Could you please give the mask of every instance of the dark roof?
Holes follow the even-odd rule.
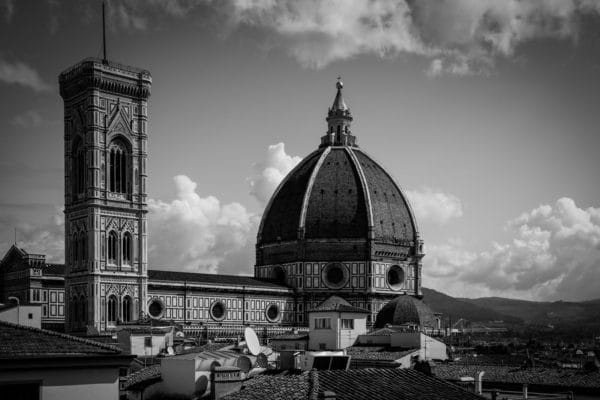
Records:
[[[440,400],[471,400],[484,398],[445,381],[411,369],[369,369],[314,371],[308,371],[299,373],[287,372],[276,375],[268,374],[260,375],[247,381],[243,386],[242,390],[223,398],[225,400],[303,399],[317,399],[319,395],[326,391],[335,393],[336,400],[361,400],[365,399],[382,400],[398,399],[407,400],[417,399]]]
[[[141,388],[161,380],[161,371],[160,364],[156,364],[142,369],[127,376],[125,381],[124,388],[126,390]]]
[[[308,311],[311,312],[332,312],[330,311],[338,312],[361,313],[369,314],[370,312],[364,309],[357,307],[353,306],[348,302],[342,298],[338,296],[331,296],[316,307]]]
[[[8,322],[0,321],[0,359],[46,358],[56,357],[79,356],[88,356],[117,355],[121,354],[121,350],[114,346],[56,332],[42,329],[13,324]]]
[[[301,334],[287,333],[289,334],[284,334],[276,336],[270,339],[271,341],[276,340],[308,340],[310,334],[306,333]]]
[[[527,383],[531,385],[535,384],[539,384],[565,387],[565,389],[578,388],[600,388],[600,371],[590,372],[579,369],[575,369],[540,367],[530,367],[526,369],[518,368],[514,366],[484,365],[468,365],[452,363],[445,364],[436,364],[435,375],[443,379],[454,380],[458,380],[463,376],[469,376],[474,377],[481,371],[485,371],[484,380],[488,382],[503,383],[511,383],[520,384]]]
[[[394,361],[420,350],[418,349],[395,349],[384,346],[353,346],[346,349],[347,354],[351,356],[353,360],[375,360]]]
[[[288,287],[265,280],[258,279],[250,276],[198,273],[160,270],[150,269],[148,272],[148,277],[150,281],[169,281],[201,283],[211,285],[225,285],[253,287],[260,287],[289,290]]]
[[[360,239],[369,240],[370,228],[374,234],[373,241],[392,245],[416,241],[417,227],[412,211],[406,198],[389,173],[361,149],[345,146],[341,147],[326,147],[310,154],[282,181],[265,210],[258,234],[258,246],[298,239],[298,232],[303,230],[305,239]]]
[[[436,324],[436,319],[431,309],[422,301],[414,297],[407,295],[401,295],[388,302],[378,313],[375,324],[375,328],[381,328],[389,324],[393,325],[414,324],[424,327],[435,328]]]
[[[46,266],[42,269],[43,273],[43,275],[53,275],[64,276],[65,274],[65,265],[63,264],[46,264]]]

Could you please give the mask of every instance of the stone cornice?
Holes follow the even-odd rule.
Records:
[[[150,89],[152,82],[151,74],[148,71],[111,62],[104,63],[98,59],[87,59],[62,72],[59,77],[60,93],[64,100],[70,99],[87,90],[94,89],[135,98],[147,99],[150,95]]]

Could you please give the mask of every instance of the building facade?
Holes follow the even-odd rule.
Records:
[[[415,218],[405,196],[388,172],[359,147],[351,128],[353,117],[343,97],[343,84],[338,79],[336,96],[326,118],[327,128],[317,149],[302,160],[279,185],[266,208],[258,231],[254,276],[233,276],[165,271],[148,268],[147,187],[148,102],[152,80],[148,71],[98,59],[87,59],[59,74],[60,92],[64,101],[65,189],[65,266],[47,264],[42,256],[31,255],[14,245],[0,263],[1,301],[11,294],[17,294],[22,301],[37,301],[35,287],[43,288],[42,293],[60,293],[56,317],[62,319],[66,331],[81,332],[92,327],[99,331],[111,331],[121,324],[148,317],[196,326],[307,326],[307,313],[334,293],[355,307],[368,310],[367,325],[372,326],[377,314],[388,301],[400,294],[421,297],[421,262],[423,250]],[[50,326],[50,314],[42,317],[42,326]]]

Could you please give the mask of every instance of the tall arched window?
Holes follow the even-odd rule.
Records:
[[[117,258],[117,246],[118,240],[116,232],[112,231],[110,231],[108,237],[107,253],[108,262],[114,264],[116,264]]]
[[[77,137],[73,149],[72,179],[73,194],[78,194],[85,193],[86,168],[85,151],[81,138]]]
[[[87,321],[87,302],[83,294],[80,298],[79,304],[80,308],[80,312],[79,314],[80,316],[81,326],[85,326]]]
[[[87,241],[87,237],[86,232],[82,232],[80,233],[81,249],[81,259],[84,261],[86,261],[88,257]]]
[[[70,314],[71,316],[71,323],[72,327],[77,325],[79,320],[78,309],[78,302],[77,297],[74,296],[71,300]]]
[[[78,253],[79,247],[78,238],[78,234],[73,232],[71,246],[73,263],[77,263],[79,259]]]
[[[123,263],[126,264],[131,264],[132,257],[132,238],[130,233],[129,232],[125,232],[123,236],[122,243]]]
[[[129,193],[129,187],[130,175],[129,171],[130,167],[129,153],[125,144],[121,140],[116,140],[111,143],[109,147],[109,161],[108,165],[109,173],[108,172],[109,180],[109,191],[117,193]]]
[[[133,308],[133,304],[132,300],[130,296],[125,296],[122,301],[122,319],[124,322],[128,322],[132,321]]]
[[[110,324],[115,324],[117,320],[118,313],[118,306],[117,308],[118,302],[116,296],[112,295],[108,297],[107,308],[107,322]]]

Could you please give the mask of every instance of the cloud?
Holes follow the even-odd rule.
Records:
[[[29,110],[15,116],[12,120],[12,124],[18,127],[26,129],[31,128],[37,128],[45,125],[51,122],[46,120],[45,120],[38,110]]]
[[[434,190],[430,188],[423,188],[416,190],[407,190],[406,195],[408,196],[410,203],[418,221],[424,221],[433,222],[439,224],[444,224],[451,219],[463,216],[462,204],[459,198],[453,195]]]
[[[490,250],[478,253],[466,251],[461,243],[450,243],[440,246],[428,247],[425,261],[424,273],[434,279],[444,277],[453,282],[461,282],[469,287],[478,287],[479,292],[506,296],[508,295],[538,299],[566,299],[577,300],[598,298],[597,283],[600,279],[600,208],[581,209],[571,198],[561,198],[553,205],[542,205],[508,222],[507,227],[514,237],[509,243],[503,244],[494,243]]]
[[[198,185],[185,175],[179,175],[174,178],[176,193],[176,199],[170,202],[155,200],[149,200],[149,257],[152,268],[165,268],[183,269],[194,272],[251,273],[254,260],[252,249],[258,223],[258,217],[250,213],[239,203],[222,204],[215,196],[201,197],[196,191]]]
[[[512,58],[521,44],[537,39],[576,40],[580,32],[581,15],[597,15],[600,10],[600,2],[592,0],[547,0],[543,1],[497,0],[361,0],[349,2],[344,0],[204,0],[129,0],[111,4],[118,25],[127,29],[144,29],[157,25],[150,22],[165,17],[218,19],[223,30],[229,33],[240,27],[251,27],[263,31],[263,37],[269,48],[281,48],[302,65],[311,68],[321,68],[333,62],[363,55],[373,55],[384,58],[395,57],[403,53],[423,56],[431,62],[425,72],[431,77],[447,74],[464,75],[490,72],[498,58]]]
[[[30,88],[37,92],[42,92],[51,90],[51,86],[42,79],[36,70],[25,64],[20,62],[12,63],[0,59],[0,81],[9,84],[15,84]]]
[[[64,215],[61,207],[53,206],[46,204],[2,204],[2,212],[0,216],[0,231],[5,233],[0,241],[0,248],[6,251],[14,242],[14,233],[16,229],[17,246],[24,249],[28,252],[45,254],[47,262],[59,263],[64,262]]]
[[[285,147],[284,143],[279,143],[268,147],[265,161],[253,165],[254,175],[248,179],[250,187],[250,194],[255,197],[261,206],[265,206],[279,184],[288,173],[301,161],[301,157],[288,155],[285,151]]]

